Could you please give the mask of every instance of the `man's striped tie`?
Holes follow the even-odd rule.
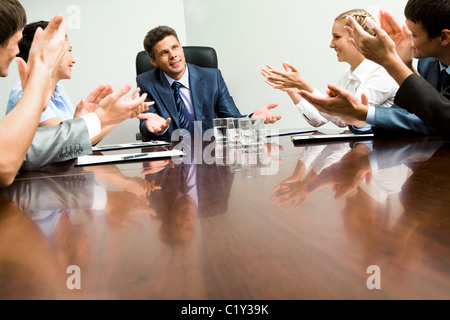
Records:
[[[172,85],[172,88],[174,92],[174,96],[177,108],[180,126],[180,128],[182,132],[182,136],[184,135],[188,132],[190,132],[190,124],[189,115],[186,107],[181,97],[180,92],[180,88],[182,85],[178,82],[174,81]],[[187,132],[182,131],[187,130]]]

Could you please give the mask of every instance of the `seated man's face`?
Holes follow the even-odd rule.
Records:
[[[22,31],[18,30],[7,42],[6,46],[0,46],[0,77],[4,77],[8,76],[9,72],[9,67],[12,61],[16,56],[19,52],[18,42],[22,39]]]
[[[430,58],[428,57],[437,58],[441,53],[441,37],[430,38],[425,30],[420,23],[415,23],[407,19],[406,21],[406,25],[411,32],[413,37],[413,57],[417,59]]]
[[[177,80],[181,78],[185,72],[186,64],[185,59],[184,52],[182,47],[178,41],[175,36],[168,36],[156,44],[153,48],[155,59],[150,58],[152,64],[158,67],[166,74],[172,78]]]

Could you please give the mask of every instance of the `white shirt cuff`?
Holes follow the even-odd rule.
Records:
[[[93,138],[100,134],[101,130],[101,124],[100,120],[96,114],[94,113],[89,113],[83,116],[80,118],[84,119],[88,128],[89,136],[91,140]]]
[[[367,114],[366,123],[372,126],[375,126],[375,107],[373,106],[369,106],[368,112]]]

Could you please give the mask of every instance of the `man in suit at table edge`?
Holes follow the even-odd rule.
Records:
[[[64,46],[66,33],[64,19],[57,14],[50,22],[45,30],[39,29],[30,51],[30,55],[27,64],[23,59],[17,58],[18,66],[24,92],[15,109],[0,120],[0,183],[0,187],[9,186],[14,180],[19,170],[33,170],[53,162],[59,162],[73,159],[79,156],[92,153],[91,139],[98,135],[105,127],[117,124],[146,110],[151,103],[145,102],[146,95],[139,96],[137,89],[130,99],[122,99],[130,91],[131,86],[127,85],[114,93],[102,96],[102,89],[97,92],[102,99],[95,104],[95,112],[86,111],[84,117],[61,122],[61,125],[38,128],[39,118],[47,105],[50,95],[52,79],[56,74],[65,53]],[[22,29],[26,24],[26,12],[18,0],[1,0],[0,5],[0,77],[6,77],[9,73],[9,66],[19,52],[18,43],[22,37]]]
[[[60,66],[65,53],[64,46],[66,32],[65,23],[63,17],[57,15],[50,22],[45,30],[39,29],[30,51],[30,55],[27,64],[23,59],[17,58],[18,66],[24,92],[14,111],[10,113],[0,120],[0,187],[9,186],[14,180],[19,170],[33,170],[54,162],[59,162],[73,159],[79,156],[92,153],[91,139],[98,135],[102,130],[108,126],[117,124],[146,110],[151,103],[145,101],[146,95],[140,96],[137,89],[130,99],[122,99],[132,87],[128,85],[111,94],[102,96],[102,89],[97,92],[102,99],[94,104],[95,112],[86,111],[83,117],[62,122],[57,126],[38,128],[39,119],[47,104],[50,97],[52,78],[56,75],[56,71]],[[26,24],[27,17],[23,7],[18,0],[1,0],[0,5],[0,77],[6,77],[9,73],[9,66],[19,52],[18,43],[22,37],[22,29]]]
[[[376,107],[369,107],[361,103],[360,99],[333,85],[329,86],[332,93],[330,97],[321,98],[312,96],[306,92],[301,93],[303,97],[324,112],[345,117],[347,119],[352,118],[357,122],[365,122],[372,125],[375,135],[392,137],[420,135],[439,135],[450,138],[450,83],[449,79],[450,69],[450,4],[448,0],[409,0],[405,8],[406,26],[402,28],[389,13],[381,10],[380,15],[381,28],[372,22],[373,28],[377,33],[377,37],[367,37],[352,19],[348,19],[349,25],[347,29],[353,38],[356,45],[365,57],[383,66],[400,86],[394,101],[397,106],[386,110]],[[413,66],[413,58],[419,59],[418,64],[418,73]]]
[[[243,117],[236,106],[228,90],[220,70],[211,68],[205,68],[186,63],[184,52],[175,30],[167,26],[159,26],[149,31],[144,40],[144,48],[149,57],[151,63],[158,68],[143,73],[137,76],[137,86],[141,88],[141,92],[148,94],[148,98],[156,102],[147,112],[138,116],[140,123],[140,131],[146,140],[171,140],[172,134],[176,129],[187,130],[192,138],[194,131],[194,127],[201,123],[201,134],[213,127],[213,118],[236,118]],[[266,124],[278,121],[282,117],[274,115],[271,111],[279,103],[273,103],[255,110],[249,117],[254,118],[263,118]],[[181,95],[182,102],[187,110],[187,119],[182,119],[178,113],[177,104],[173,87],[179,81],[179,91]]]

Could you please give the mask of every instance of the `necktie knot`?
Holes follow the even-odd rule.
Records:
[[[179,91],[180,87],[182,86],[180,82],[175,81],[175,82],[172,83],[172,89],[175,91]]]

